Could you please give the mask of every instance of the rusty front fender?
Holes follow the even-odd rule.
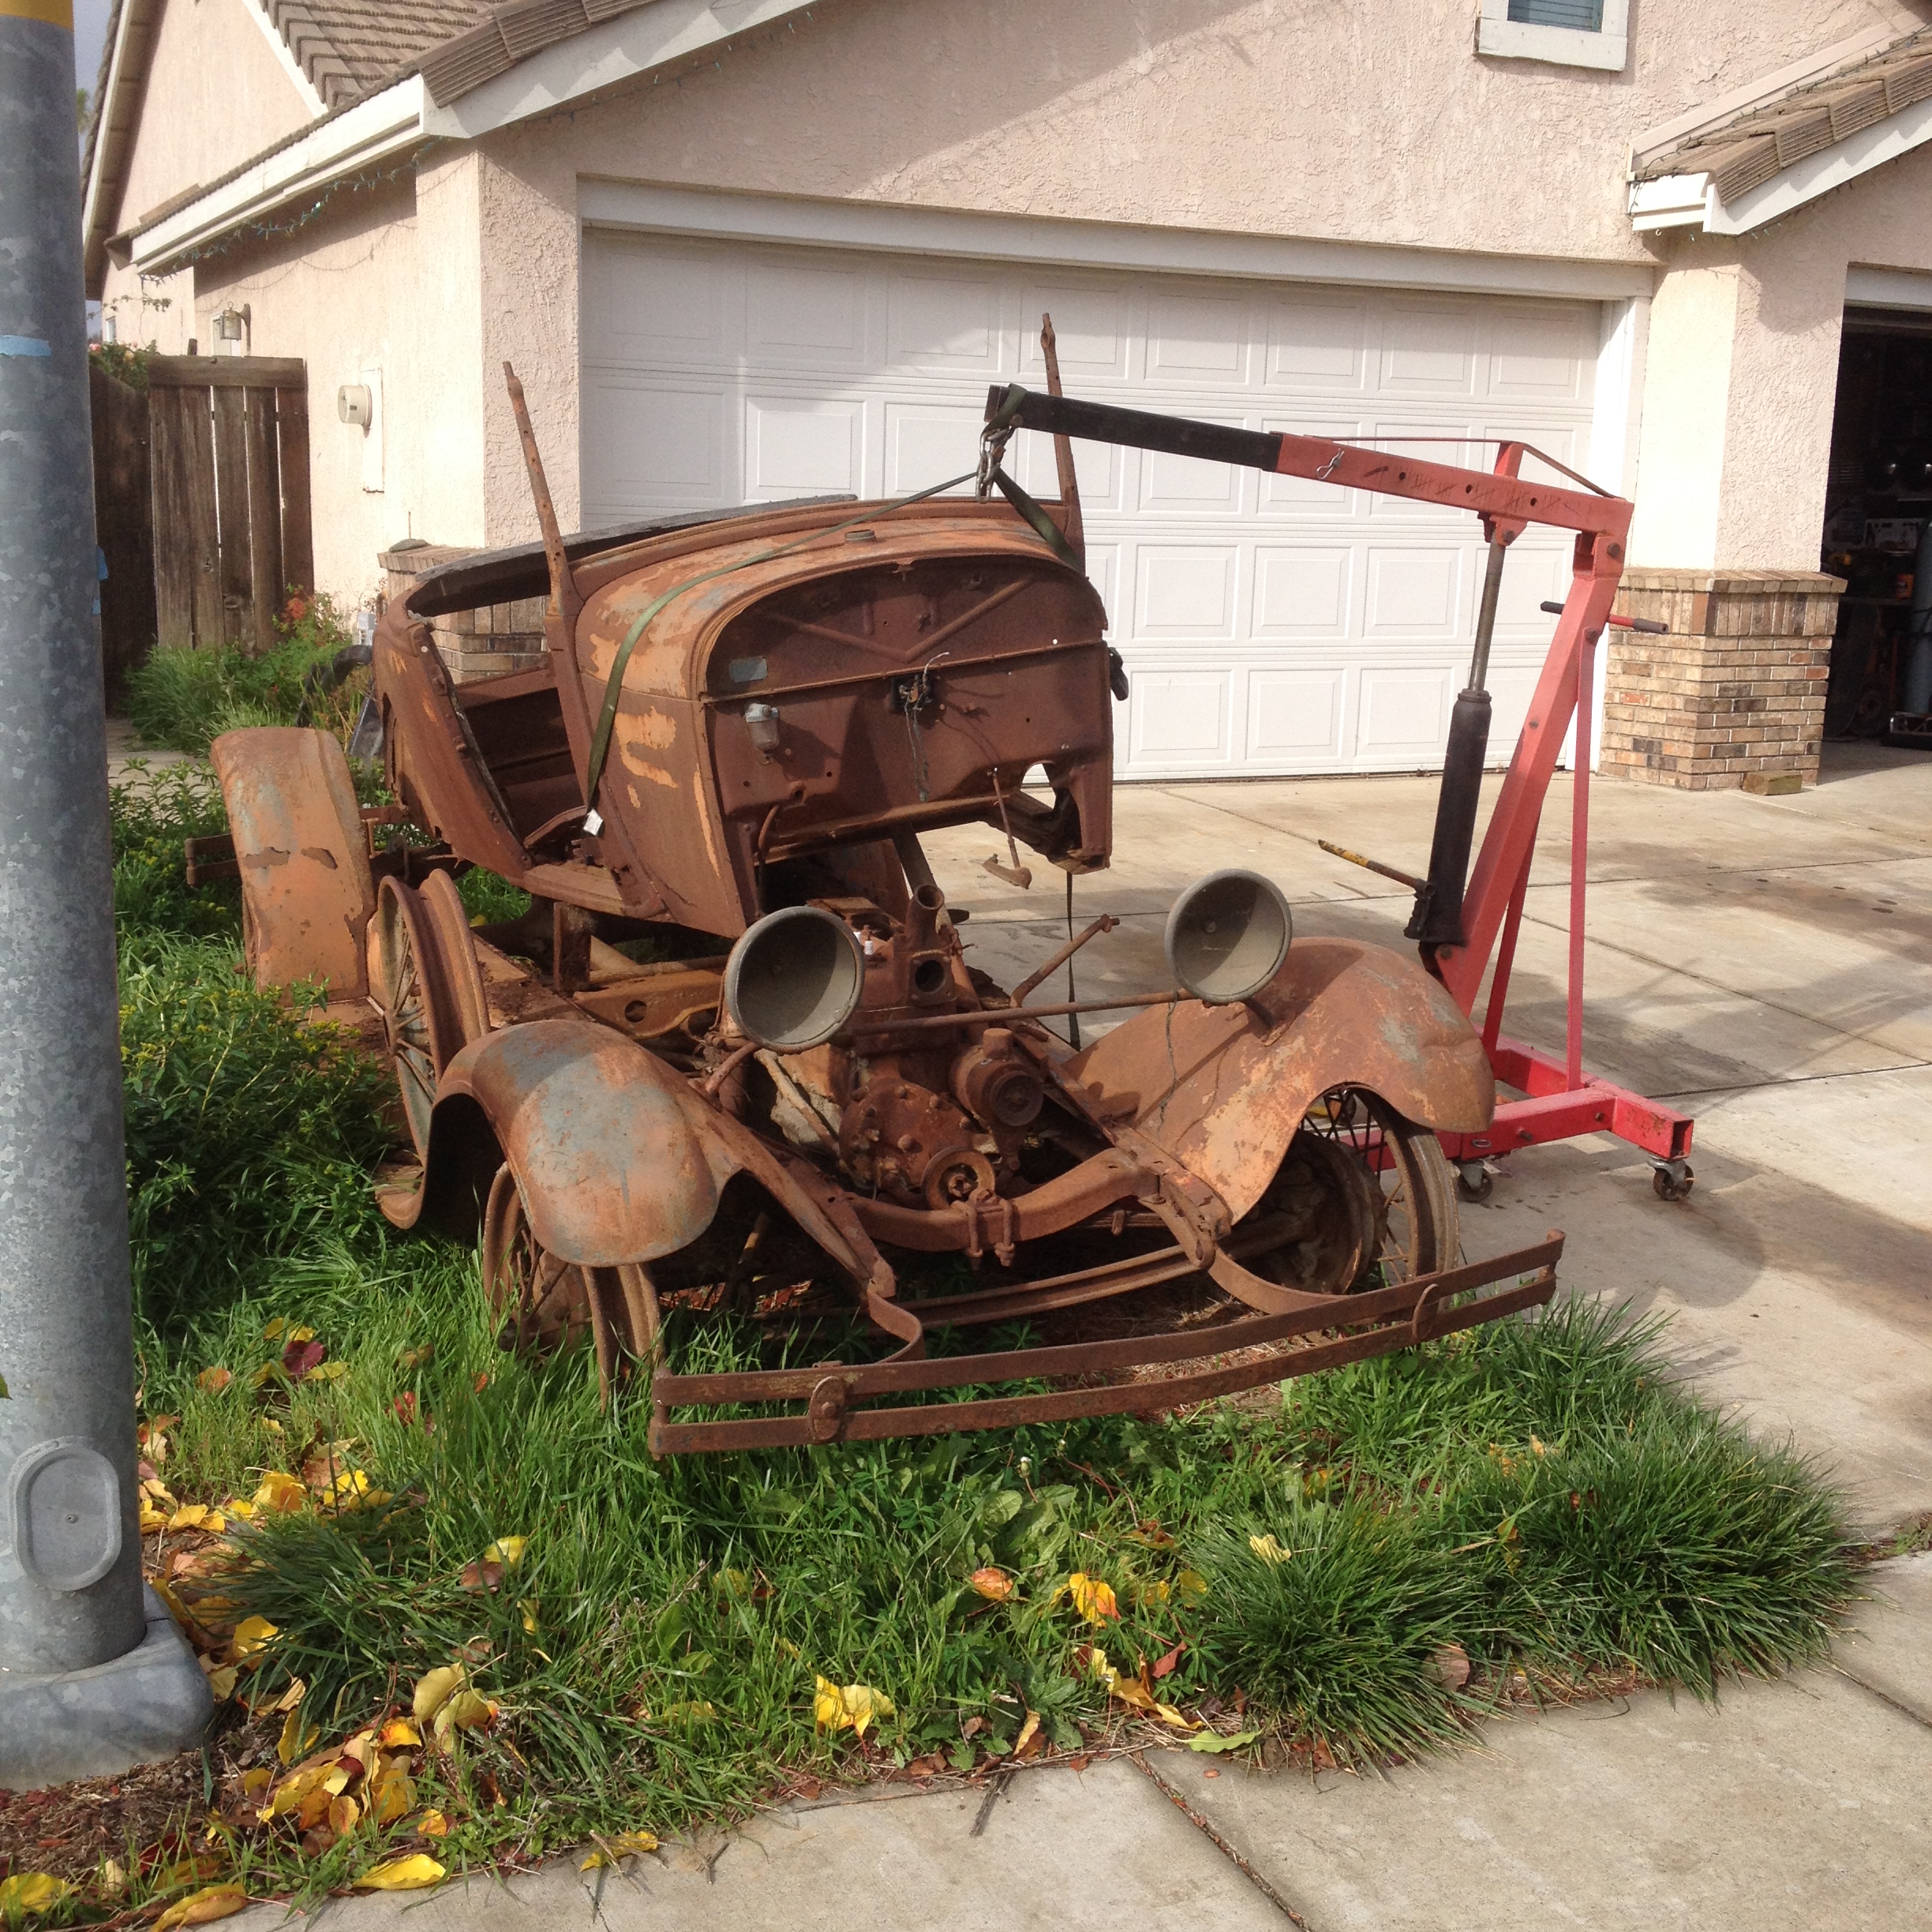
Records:
[[[848,1244],[781,1163],[738,1122],[708,1106],[680,1074],[623,1035],[588,1022],[560,1018],[503,1028],[472,1043],[451,1061],[440,1083],[421,1196],[412,1221],[473,1239],[496,1163],[507,1160],[517,1179],[535,1238],[564,1260],[597,1267],[649,1261],[687,1246],[710,1226],[724,1184],[739,1171],[752,1173],[808,1236],[859,1282],[867,1277]]]
[[[1214,1008],[1190,1000],[1170,1009],[1146,1009],[1068,1062],[1068,1070],[1099,1091],[1099,1106],[1109,1118],[1125,1118],[1217,1191],[1237,1219],[1260,1199],[1310,1103],[1342,1084],[1369,1088],[1411,1120],[1434,1129],[1471,1133],[1488,1126],[1495,1108],[1495,1081],[1479,1037],[1445,989],[1413,960],[1389,949],[1350,940],[1297,940],[1275,979],[1249,1002]]]

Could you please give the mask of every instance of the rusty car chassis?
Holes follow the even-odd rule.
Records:
[[[475,1241],[505,1346],[545,1350],[588,1335],[604,1387],[647,1366],[657,1452],[909,1436],[1178,1406],[1383,1353],[1549,1300],[1562,1237],[1476,1265],[1458,1265],[1457,1193],[1436,1136],[1485,1131],[1496,1099],[1484,1044],[1437,972],[1387,948],[1292,935],[1279,893],[1250,874],[1216,874],[1181,897],[1168,927],[1174,988],[1127,999],[1040,999],[1039,987],[1113,920],[1098,919],[1011,990],[976,970],[919,844],[922,833],[978,824],[1043,860],[1071,876],[1106,867],[1111,852],[1112,701],[1122,676],[1088,579],[1068,443],[1057,436],[1061,499],[1036,503],[999,465],[1016,411],[995,393],[974,496],[770,504],[566,540],[560,534],[515,377],[510,380],[545,538],[431,571],[384,612],[373,642],[372,695],[394,807],[358,808],[343,747],[320,731],[242,729],[215,742],[252,966],[262,984],[314,984],[380,1012],[414,1155],[378,1188],[393,1222]],[[432,642],[435,616],[548,593],[541,667],[457,685]],[[676,1373],[663,1358],[667,1316],[736,1318],[743,1370]],[[454,880],[483,867],[532,896],[522,919],[473,928]],[[1488,522],[1522,509],[1514,479],[1412,464],[1450,482]],[[1307,471],[1373,451],[1286,437]],[[960,1334],[1013,1324],[1025,1345],[956,1354]],[[1212,431],[1139,417],[1114,440]],[[1110,1009],[1126,1017],[1080,1046],[1077,1016]]]

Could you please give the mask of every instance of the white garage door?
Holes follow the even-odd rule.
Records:
[[[1586,466],[1599,312],[1594,305],[1103,272],[628,234],[592,229],[585,234],[582,457],[587,526],[650,512],[838,491],[871,497],[907,492],[972,467],[987,384],[1010,380],[1043,388],[1038,320],[1052,312],[1065,386],[1074,395],[1262,429],[1384,440],[1397,450],[1487,468],[1493,455],[1478,439],[1508,434]],[[1452,702],[1465,677],[1482,552],[1473,517],[1167,455],[1076,444],[1092,575],[1133,678],[1118,767],[1129,778],[1410,769],[1439,763]],[[1567,588],[1569,542],[1533,530],[1511,551],[1492,665],[1499,750],[1514,739],[1552,627],[1536,607]],[[1029,489],[1055,492],[1048,440],[1023,433],[1009,462]]]

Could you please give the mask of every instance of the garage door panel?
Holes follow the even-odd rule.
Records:
[[[702,388],[640,382],[628,376],[594,372],[586,376],[586,410],[594,414],[601,431],[586,480],[586,496],[598,509],[593,522],[658,507],[709,507],[736,491],[736,471],[727,463],[727,425],[736,411],[723,385]]]
[[[1238,633],[1239,549],[1235,545],[1140,545],[1135,547],[1135,598],[1131,623],[1136,634],[1152,638],[1232,641]]]
[[[1201,383],[1245,388],[1250,384],[1247,301],[1244,296],[1155,295],[1148,301],[1147,373],[1149,381],[1193,385]]]
[[[1232,668],[1144,668],[1134,673],[1130,695],[1129,754],[1136,761],[1172,769],[1224,767],[1232,761]]]
[[[760,263],[751,268],[747,282],[747,354],[753,363],[799,364],[858,371],[866,366],[866,293],[857,268]]]
[[[1416,547],[1375,545],[1367,547],[1365,561],[1365,597],[1362,633],[1369,638],[1451,638],[1462,635],[1463,549],[1448,546]]]
[[[1354,750],[1359,760],[1382,766],[1440,762],[1455,692],[1462,679],[1445,665],[1373,665],[1361,670],[1359,683],[1359,715]]]
[[[889,402],[883,405],[884,444],[883,493],[889,496],[908,495],[964,471],[974,451],[983,412],[969,407]],[[956,485],[946,494],[971,496],[973,488],[971,481]]]
[[[1332,769],[1342,760],[1346,672],[1339,664],[1294,668],[1252,668],[1247,672],[1245,749],[1249,762],[1271,769]]]
[[[858,402],[754,397],[748,399],[746,414],[746,496],[751,501],[776,496],[863,493],[864,406]]]
[[[1476,312],[1473,305],[1412,305],[1393,304],[1381,319],[1380,388],[1391,394],[1462,395],[1473,393],[1476,373]]]
[[[1572,464],[1588,446],[1599,313],[1593,305],[1052,268],[588,230],[584,247],[582,460],[584,521],[826,492],[906,494],[968,469],[975,460],[987,384],[1013,380],[1044,388],[1038,317],[1051,311],[1066,388],[1101,401],[1267,431],[1290,430],[1488,469],[1495,436],[1522,439]],[[1116,739],[1128,777],[1402,768],[1440,762],[1450,701],[1464,679],[1483,550],[1477,520],[1454,510],[1098,444],[1075,444],[1092,578],[1133,680]],[[1492,658],[1497,756],[1506,755],[1551,630],[1538,605],[1567,590],[1569,541],[1532,529],[1511,552]],[[1012,474],[1043,500],[1058,492],[1051,439],[1022,432],[1009,448]],[[1556,478],[1532,459],[1525,475]]]
[[[1594,349],[1582,314],[1571,307],[1545,309],[1541,305],[1505,308],[1499,305],[1489,316],[1486,394],[1542,402],[1579,402],[1585,399],[1585,384]]]
[[[968,372],[989,382],[1000,373],[1003,335],[999,286],[990,279],[901,274],[891,276],[887,290],[886,361],[894,368]]]
[[[1541,670],[1541,659],[1539,653],[1533,660],[1512,659],[1512,654],[1503,653],[1492,658],[1487,686],[1492,697],[1491,762],[1495,762],[1514,745],[1526,716]]]
[[[1369,316],[1362,305],[1279,301],[1267,304],[1263,326],[1265,349],[1265,381],[1271,386],[1298,389],[1358,391],[1365,385],[1369,361]]]
[[[1353,627],[1353,581],[1356,553],[1350,547],[1262,545],[1255,552],[1256,587],[1252,635],[1256,638],[1340,638],[1349,635]]]
[[[1051,314],[1058,358],[1066,387],[1073,390],[1079,381],[1127,380],[1132,338],[1130,293],[1124,283],[1109,285],[1029,277],[1025,279],[1016,327],[1020,339],[1019,379],[1029,384],[1044,383],[1044,361],[1038,339],[1041,315]]]
[[[661,245],[636,238],[598,234],[584,252],[583,289],[585,342],[597,344],[602,360],[651,369],[698,361],[715,366],[728,335],[736,336],[731,293],[742,284],[743,271],[715,247],[684,248],[665,260]]]

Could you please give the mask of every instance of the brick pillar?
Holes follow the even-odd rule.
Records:
[[[540,667],[546,661],[543,629],[547,598],[539,597],[443,615],[431,620],[432,638],[454,681],[459,684]],[[385,599],[392,600],[407,595],[421,575],[432,569],[477,553],[470,548],[419,544],[380,552],[378,561],[384,571]]]
[[[1616,612],[1663,621],[1670,627],[1664,636],[1607,630],[1608,664],[1600,765],[1604,770],[1678,788],[1789,791],[1816,781],[1831,645],[1844,580],[1825,575],[1631,567],[1624,573]]]

